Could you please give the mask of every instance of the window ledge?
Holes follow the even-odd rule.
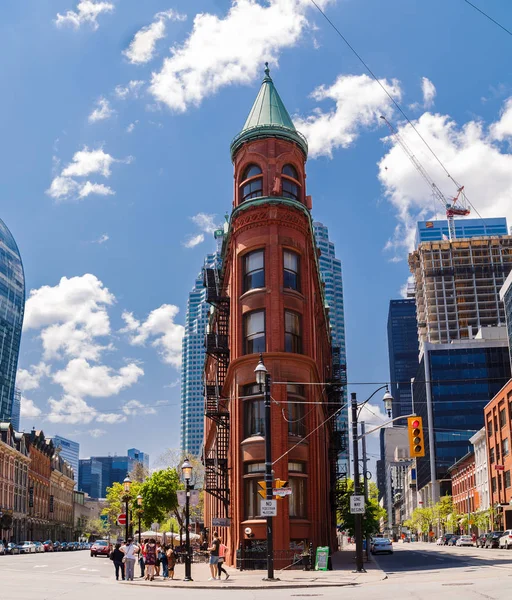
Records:
[[[255,435],[244,438],[241,442],[241,445],[247,444],[255,442],[261,442],[265,441],[265,440],[264,436],[258,435]]]
[[[284,288],[284,286],[282,290],[283,294],[284,294],[296,297],[304,301],[305,301],[305,296],[300,292],[291,288]]]
[[[242,300],[249,296],[253,295],[258,293],[267,292],[267,288],[265,287],[261,287],[263,288],[254,288],[245,292],[241,295],[239,299]]]

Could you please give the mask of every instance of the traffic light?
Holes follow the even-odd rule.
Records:
[[[415,458],[424,457],[425,455],[424,437],[423,432],[422,418],[418,416],[408,418],[408,432],[410,452],[410,457]]]
[[[258,490],[258,494],[264,499],[266,499],[266,482],[264,481],[258,481],[258,485],[260,489]]]
[[[274,482],[274,489],[279,489],[288,487],[288,481],[281,480],[277,478]],[[275,496],[276,500],[283,500],[284,496],[277,495]]]

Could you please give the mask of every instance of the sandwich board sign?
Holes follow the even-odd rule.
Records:
[[[317,547],[316,551],[315,568],[316,571],[322,570],[323,571],[327,571],[328,569],[329,547]]]

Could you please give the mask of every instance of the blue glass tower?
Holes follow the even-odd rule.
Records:
[[[336,256],[334,243],[329,240],[328,228],[320,222],[314,222],[313,226],[316,243],[321,252],[319,259],[319,264],[321,276],[325,284],[325,295],[329,310],[329,315],[333,347],[340,347],[340,361],[342,368],[342,373],[346,373],[346,354],[344,308],[343,293],[342,270],[341,262]],[[348,430],[348,402],[347,385],[343,386],[342,410],[339,421],[340,430],[346,432],[346,449],[340,453],[340,466],[348,475],[349,471]]]
[[[80,446],[79,443],[57,435],[52,438],[56,449],[60,449],[60,456],[70,464],[73,469],[74,474],[75,488],[79,480],[79,450]]]
[[[499,218],[455,219],[455,231],[457,239],[487,236],[508,235],[507,222],[505,217],[497,217]],[[419,243],[428,241],[448,239],[448,224],[447,220],[431,220],[417,223],[417,227],[415,245],[416,248]]]
[[[16,242],[4,222],[0,218],[0,338],[1,342],[0,349],[0,422],[11,421],[14,401],[15,383],[22,329],[25,301],[25,282],[22,261]]]
[[[506,280],[500,292],[500,298],[503,302],[505,307],[505,314],[508,334],[509,344],[509,349],[512,362],[512,270]]]

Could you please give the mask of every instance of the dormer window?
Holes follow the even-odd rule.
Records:
[[[240,186],[240,202],[244,202],[251,199],[263,196],[263,184],[262,171],[260,167],[254,164],[248,166],[244,172]]]
[[[293,165],[288,164],[283,167],[282,172],[282,197],[289,198],[295,200],[299,200],[300,194],[300,186],[298,173]]]

